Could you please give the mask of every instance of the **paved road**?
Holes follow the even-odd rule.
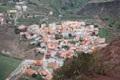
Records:
[[[27,68],[28,66],[29,68],[31,64],[32,65],[34,60],[29,60],[25,59],[27,60],[22,61],[19,65],[19,66],[9,75],[14,77],[13,78],[15,77],[14,76],[21,74],[23,74]],[[9,80],[7,77],[5,80]],[[11,80],[15,80],[15,79],[11,79]]]

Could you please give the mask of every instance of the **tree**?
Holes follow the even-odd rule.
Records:
[[[55,35],[55,39],[61,39],[62,37],[62,35],[56,34]]]
[[[44,78],[42,78],[42,77],[39,73],[36,78],[38,80],[44,80]]]

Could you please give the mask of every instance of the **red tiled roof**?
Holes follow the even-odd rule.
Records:
[[[51,79],[53,76],[50,74],[49,73],[46,77],[46,79]]]
[[[26,69],[25,73],[30,74],[28,75],[37,74],[37,72],[36,71],[29,68],[30,69]]]
[[[40,73],[40,75],[46,76],[48,73],[44,70],[43,69]]]

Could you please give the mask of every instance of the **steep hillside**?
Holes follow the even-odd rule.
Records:
[[[110,42],[111,43],[104,48],[97,52],[99,54],[103,54],[104,56],[104,61],[106,61],[106,63],[110,63],[109,62],[117,66],[120,66],[120,50],[119,52],[120,48],[120,37],[116,39]]]
[[[68,59],[66,60],[64,66],[59,69],[57,69],[54,73],[54,75],[53,80],[62,80],[60,79],[65,80],[120,80],[120,52],[119,53],[120,47],[120,38],[113,40],[111,43],[104,48],[98,50],[92,53],[94,54],[90,55],[92,54],[79,53],[77,57],[72,57],[74,58]]]
[[[107,30],[107,34],[106,38],[108,42],[115,38],[120,36],[120,1],[118,0],[113,0],[115,1],[105,2],[101,2],[97,3],[91,2],[86,5],[80,10],[76,13],[78,15],[82,17],[88,16],[92,16],[94,20],[95,17],[95,19],[99,25],[100,26],[104,26],[101,24],[105,24],[104,28]],[[97,18],[96,20],[95,16],[99,16],[98,20]],[[101,22],[98,22],[99,21]]]
[[[115,1],[108,2],[96,3],[89,3],[83,7],[80,11],[77,12],[77,15],[82,15],[80,16],[87,15],[95,15],[93,16],[97,15],[107,24],[108,24],[109,27],[114,29],[117,28],[115,29],[120,29],[119,25],[120,26],[119,22],[120,20],[120,1],[119,0],[115,0]]]
[[[60,13],[65,11],[66,12],[73,12],[70,10],[74,10],[80,8],[85,4],[91,0],[73,0],[75,1],[71,0],[49,0],[51,1],[45,0],[38,0],[34,1],[32,0],[28,0],[28,2],[31,2],[40,6],[40,7],[44,7],[44,8],[56,10]]]
[[[111,2],[97,3],[88,3],[86,6],[85,4],[85,8],[84,6],[79,12],[76,13],[79,15],[85,15],[90,14],[104,16],[111,16],[115,17],[120,15],[120,1],[113,1]]]

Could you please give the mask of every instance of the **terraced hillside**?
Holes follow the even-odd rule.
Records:
[[[86,16],[90,15],[88,16],[93,16],[94,19],[95,16],[99,16],[99,20],[101,20],[99,23],[101,27],[103,23],[104,25],[105,23],[104,27],[107,31],[108,32],[106,38],[110,41],[115,38],[119,36],[120,36],[120,1],[118,0],[113,0],[115,1],[108,2],[94,3],[89,3],[82,8],[82,9],[77,12],[77,16],[78,15],[83,17]]]

